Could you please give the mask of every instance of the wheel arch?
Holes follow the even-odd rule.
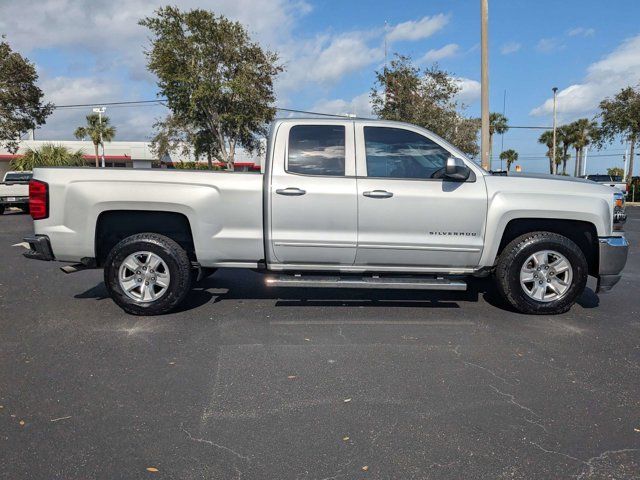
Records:
[[[97,266],[103,266],[106,258],[113,247],[120,241],[129,236],[142,233],[157,233],[172,239],[184,249],[191,261],[197,261],[196,253],[191,225],[187,216],[181,213],[169,211],[133,210],[108,210],[100,213],[96,221],[95,236],[95,250]]]
[[[539,231],[543,231],[555,233],[570,239],[581,249],[587,261],[590,275],[596,275],[598,271],[598,235],[596,227],[593,223],[587,221],[543,218],[517,218],[509,221],[503,230],[499,245],[496,254],[493,259],[494,263],[507,245],[513,240],[521,235],[532,232]]]

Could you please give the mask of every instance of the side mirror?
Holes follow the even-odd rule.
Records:
[[[445,173],[444,178],[453,181],[464,182],[469,178],[471,171],[464,163],[463,161],[457,158],[453,157],[448,157],[446,164]]]

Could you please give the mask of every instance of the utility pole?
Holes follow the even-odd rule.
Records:
[[[553,136],[552,159],[552,171],[555,176],[557,174],[556,151],[556,113],[557,97],[557,93],[558,87],[552,87],[553,95]]]
[[[503,113],[502,111],[503,116],[506,116],[506,96],[507,92],[505,88],[503,96]],[[500,152],[504,152],[504,131],[501,135],[501,148]],[[500,160],[500,169],[503,170],[503,161],[501,157]]]
[[[488,55],[488,0],[481,0],[481,164],[482,168],[488,171],[490,167],[489,163],[490,159],[489,112],[489,88]]]
[[[93,108],[93,113],[98,113],[99,117],[100,139],[100,143],[102,147],[101,163],[101,167],[105,169],[105,155],[104,144],[102,136],[102,114],[106,111],[106,107],[96,107],[98,108]]]
[[[627,143],[623,157],[623,176],[622,181],[626,183],[627,173],[627,160],[629,153],[629,143],[627,140]]]

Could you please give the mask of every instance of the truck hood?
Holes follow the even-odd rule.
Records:
[[[510,178],[528,178],[544,180],[560,181],[569,182],[582,183],[586,183],[592,185],[600,185],[587,179],[561,175],[556,175],[537,173],[510,173],[505,177]]]
[[[501,175],[489,175],[485,176],[486,181],[489,191],[498,192],[506,192],[533,193],[537,195],[584,195],[588,197],[599,197],[608,199],[611,202],[612,195],[616,189],[585,179],[566,176],[531,173],[511,173],[507,176]]]

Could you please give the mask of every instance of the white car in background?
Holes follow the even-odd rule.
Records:
[[[33,175],[31,171],[10,171],[5,173],[2,184],[0,182],[0,214],[3,214],[6,208],[13,207],[21,208],[25,212],[29,212],[29,182]]]

